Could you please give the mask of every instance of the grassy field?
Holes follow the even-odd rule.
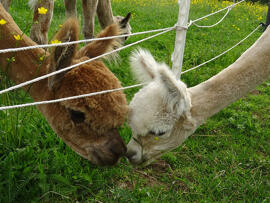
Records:
[[[179,148],[167,154],[151,165],[145,168],[134,168],[124,159],[113,168],[103,168],[95,166],[77,155],[56,136],[41,114],[34,107],[0,112],[0,202],[156,202],[233,202],[237,201],[252,202],[270,202],[270,80],[260,86],[250,94],[225,109],[210,119],[203,125]],[[225,20],[215,28],[199,28],[192,26],[188,29],[184,61],[184,70],[199,64],[217,55],[238,42],[265,20],[266,8],[257,4],[249,4],[243,3],[233,9]],[[131,26],[134,32],[173,26],[176,22],[178,11],[176,0],[112,0],[113,12],[118,15],[124,15],[128,12],[132,12]],[[262,28],[239,46],[224,56],[196,70],[183,75],[182,79],[190,87],[206,80],[235,61],[247,48],[251,46],[262,33]],[[158,61],[164,61],[169,64],[174,45],[175,31],[166,34],[143,43],[139,46],[149,49]],[[31,24],[32,15],[25,0],[14,0],[10,11],[15,21],[27,35]],[[128,57],[135,46],[120,52],[120,65],[107,64],[122,82],[123,86],[136,84],[130,73]],[[228,2],[221,2],[213,0],[192,0],[190,15],[190,19],[195,19],[227,6]],[[0,96],[0,105],[8,105],[30,102],[31,98],[22,91],[17,91]],[[65,12],[62,0],[56,0],[53,20],[49,35],[50,39],[64,20]],[[222,17],[223,13],[208,18],[198,24],[205,25],[212,24]],[[1,73],[0,78],[0,90],[13,84]],[[125,125],[121,130],[122,136],[127,143],[131,136],[131,130]],[[125,92],[129,101],[138,89],[133,89]],[[134,42],[146,36],[130,37],[127,43]],[[81,20],[81,12],[78,12]]]

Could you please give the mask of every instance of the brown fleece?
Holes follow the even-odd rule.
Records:
[[[71,44],[73,45],[63,46],[59,46],[51,48],[50,64],[49,68],[49,72],[54,72],[69,66],[71,64],[74,57],[76,53],[76,50],[78,45],[76,44]],[[53,40],[57,40],[62,42],[66,42],[77,41],[79,38],[79,33],[80,31],[78,21],[74,18],[69,18],[64,24],[59,32],[55,35]],[[48,79],[48,84],[50,89],[57,88],[58,88],[59,84],[65,73],[66,72],[61,73],[53,76]]]
[[[127,111],[126,101],[125,96],[120,90],[116,92],[88,97],[70,101],[66,101],[62,103],[65,107],[71,109],[80,111],[85,113],[86,117],[85,122],[90,124],[92,129],[100,133],[102,133],[110,129],[115,128],[119,126],[124,122]],[[103,62],[99,61],[95,61],[83,65],[68,72],[64,77],[61,83],[61,87],[56,93],[57,98],[61,98],[71,96],[85,94],[110,89],[120,88],[122,86],[118,80],[109,69],[107,69]]]
[[[121,41],[117,38],[115,39],[101,40],[95,41],[80,49],[76,55],[76,58],[81,58],[82,56],[86,56],[90,58],[93,58],[100,55],[105,53],[121,45]],[[98,34],[97,38],[109,37],[110,36],[120,35],[122,34],[122,30],[121,30],[119,25],[117,24],[112,24],[104,29],[100,34]]]
[[[67,109],[85,113],[85,118],[84,123],[90,124],[92,130],[99,133],[103,133],[111,129],[119,127],[124,121],[128,110],[125,95],[121,91],[111,93],[62,102],[62,103]],[[60,98],[84,94],[105,90],[119,88],[121,87],[120,81],[113,74],[105,65],[102,61],[96,60],[77,67],[72,70],[65,73],[61,81],[57,81],[58,85],[54,87],[55,97]],[[53,60],[59,60],[59,53],[65,48],[67,53],[64,57],[63,63],[67,66],[69,61],[73,61],[69,65],[75,64],[88,59],[89,55],[96,55],[104,53],[113,46],[115,46],[117,39],[97,41],[89,44],[76,53],[74,46],[61,48],[60,47],[53,49],[51,54],[52,60],[51,64],[56,70],[63,68],[60,61],[59,67]],[[58,40],[69,38],[73,41],[78,39],[79,30],[77,21],[73,19],[69,19],[63,26],[61,30],[55,35]],[[98,35],[100,37],[117,35],[120,31],[119,26],[114,24],[107,28]],[[61,49],[58,54],[56,49]],[[73,59],[75,54],[77,59]],[[54,81],[57,78],[53,78]]]
[[[115,129],[121,126],[125,120],[128,110],[126,99],[122,91],[115,92],[78,99],[61,102],[60,105],[63,110],[61,115],[69,118],[59,125],[61,134],[76,134],[76,141],[81,146],[85,146],[85,150],[94,154],[87,157],[96,163],[99,159],[94,155],[97,151],[104,154],[112,154],[111,150],[120,147],[120,151],[124,153],[126,148],[124,143]],[[49,87],[54,93],[54,98],[61,98],[91,93],[110,89],[121,88],[121,83],[100,59],[79,66],[67,72],[59,74],[54,77],[49,78]],[[51,50],[49,71],[55,71],[66,67],[89,59],[90,56],[101,54],[117,45],[119,46],[118,39],[112,39],[91,43],[77,52],[77,45],[72,45],[54,48]],[[79,30],[78,21],[70,17],[62,27],[60,31],[56,34],[55,39],[64,42],[78,40]],[[118,35],[121,30],[118,25],[114,24],[105,29],[99,36],[109,36]],[[109,163],[111,158],[101,154],[101,165],[104,161]],[[110,140],[119,140],[114,143],[111,147]],[[60,122],[57,118],[54,122]],[[112,163],[116,160],[112,158]],[[92,145],[88,143],[91,140]],[[88,142],[84,142],[86,138]],[[51,113],[55,112],[55,109]],[[95,149],[93,152],[93,146]],[[104,146],[106,143],[107,147]]]
[[[124,122],[128,108],[125,96],[121,91],[113,93],[107,94],[60,103],[42,105],[36,106],[44,116],[56,134],[68,145],[76,152],[93,163],[100,165],[110,165],[116,163],[119,158],[125,154],[126,148],[124,141],[119,135],[116,128]],[[66,96],[70,96],[114,88],[121,87],[120,82],[101,61],[93,61],[93,62],[82,65],[65,73],[59,78],[56,77],[42,80],[32,85],[29,92],[35,101],[40,101],[49,100]],[[88,57],[82,55],[79,59],[74,57],[77,52],[76,45],[65,46],[65,47],[52,49],[50,55],[42,49],[36,49],[23,52],[18,52],[15,57],[15,62],[9,65],[8,71],[7,75],[17,84],[34,78],[55,70],[89,59]],[[0,4],[0,17],[8,21],[1,30],[0,48],[4,49],[17,46],[17,42],[10,33],[20,34],[22,33],[11,17]],[[60,42],[77,40],[79,31],[77,21],[73,19],[69,19],[55,36]],[[8,66],[6,59],[13,55],[8,53],[0,55],[0,61],[2,70]],[[21,46],[26,46],[37,45],[31,39],[24,35],[20,43]],[[44,62],[40,68],[37,63],[44,54],[46,56]],[[110,41],[109,50],[114,45],[114,41]]]

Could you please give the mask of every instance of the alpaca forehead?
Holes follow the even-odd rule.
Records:
[[[138,112],[145,112],[145,114],[149,114],[151,111],[154,115],[156,111],[157,113],[157,109],[162,109],[162,107],[164,104],[163,99],[165,95],[164,90],[164,88],[157,83],[153,82],[144,87],[140,91],[136,93],[130,104],[130,107],[133,112],[134,110],[134,113]],[[147,109],[147,111],[144,110]]]
[[[172,119],[173,112],[168,112],[167,107],[164,101],[164,98],[166,94],[164,88],[157,83],[153,82],[147,86],[143,88],[135,95],[130,104],[129,123],[134,133],[140,135],[144,135],[149,132],[149,130],[163,131],[167,131],[171,129],[173,122],[174,124],[174,119]]]
[[[89,63],[82,65],[66,73],[61,83],[60,89],[56,93],[56,98],[61,98],[78,95],[87,94],[109,89],[120,88],[121,86],[119,81],[108,68],[106,68],[103,62],[94,61]],[[106,126],[106,123],[110,128],[119,126],[124,120],[128,109],[126,99],[124,93],[120,91],[116,91],[111,93],[82,98],[73,100],[69,100],[61,103],[67,108],[85,113],[86,118],[90,119],[92,123],[98,123],[99,120],[102,126]]]

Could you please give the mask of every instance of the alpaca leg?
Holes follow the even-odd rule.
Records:
[[[66,0],[64,1],[65,3],[66,13],[66,17],[68,18],[72,16],[76,16],[75,17],[77,16],[76,1],[77,0]]]
[[[41,0],[36,1],[32,1],[32,5],[31,5],[34,10],[33,23],[30,32],[30,38],[38,44],[47,44],[48,42],[48,30],[50,26],[53,14],[54,2],[54,0]],[[38,10],[38,8],[39,8],[43,7],[48,10],[47,11],[46,14],[40,14]]]
[[[85,39],[89,39],[94,37],[94,31],[95,19],[95,15],[97,7],[99,1],[97,0],[82,0],[83,12],[83,16],[84,20],[83,31],[84,37]]]
[[[10,3],[11,5],[11,0],[0,0],[1,5],[2,4],[6,11],[9,11]]]
[[[110,0],[100,0],[98,4],[97,10],[97,14],[99,21],[100,24],[102,28],[106,28],[105,27],[114,23],[113,16],[112,7],[111,9],[111,4]]]

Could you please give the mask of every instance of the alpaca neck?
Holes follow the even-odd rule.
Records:
[[[34,49],[30,50],[3,54],[0,54],[0,67],[7,75],[11,80],[18,84],[32,79],[41,75],[43,75],[47,72],[46,67],[46,62],[42,64],[40,58],[46,54],[43,49]],[[19,28],[15,23],[12,18],[5,10],[0,3],[0,19],[4,19],[7,23],[1,26],[0,33],[0,49],[5,49],[13,47],[20,47],[37,45],[31,39],[24,35],[23,34],[22,40],[15,40],[14,35],[22,35],[22,31]],[[42,95],[40,89],[40,88],[45,86],[42,84],[47,82],[44,80],[39,83],[33,85],[30,91],[31,97],[32,95],[34,99],[38,99]]]
[[[171,138],[176,143],[167,150],[171,150],[182,144],[188,137],[194,133],[196,129],[210,117],[240,98],[247,94],[270,77],[270,28],[268,28],[253,46],[252,46],[233,64],[208,80],[194,87],[188,89],[191,95],[192,106],[191,113],[191,119],[181,117],[176,123],[171,134]]]
[[[192,110],[193,117],[201,123],[211,116],[215,114],[224,108],[242,97],[247,94],[254,89],[260,84],[264,81],[268,79],[270,76],[270,28],[268,28],[252,47],[250,47],[237,61],[221,72],[208,80],[194,87],[189,89],[192,96],[193,112]]]

